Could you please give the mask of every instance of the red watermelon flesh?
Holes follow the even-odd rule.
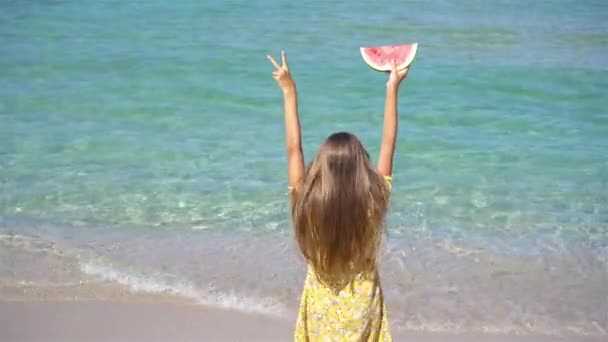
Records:
[[[412,44],[379,46],[375,47],[360,47],[361,54],[365,62],[372,68],[379,71],[391,71],[391,61],[394,59],[397,63],[397,69],[400,70],[407,68],[414,60],[417,50],[418,43],[414,43]]]

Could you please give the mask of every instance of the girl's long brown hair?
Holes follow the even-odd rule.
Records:
[[[295,236],[302,254],[320,278],[331,283],[348,281],[358,274],[374,270],[385,215],[387,210],[389,190],[383,178],[372,166],[367,152],[359,140],[353,134],[341,132],[329,136],[321,146],[314,159],[307,169],[302,184],[296,187],[292,197],[292,216],[295,232]]]

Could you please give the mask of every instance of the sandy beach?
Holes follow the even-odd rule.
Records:
[[[61,252],[47,255],[38,253],[36,249],[24,254],[9,246],[0,247],[0,260],[7,260],[12,257],[14,262],[5,265],[13,276],[23,280],[17,281],[6,279],[0,282],[0,341],[219,341],[291,341],[296,314],[296,307],[290,307],[273,315],[256,312],[245,312],[248,303],[242,301],[231,307],[242,309],[230,310],[219,300],[218,305],[202,304],[197,300],[176,293],[167,288],[161,292],[158,287],[153,291],[143,291],[124,279],[119,282],[98,279],[81,272],[77,262],[62,262]],[[387,302],[390,310],[389,318],[394,341],[461,341],[465,342],[550,341],[602,341],[601,337],[567,336],[558,336],[543,336],[530,332],[526,335],[473,333],[462,335],[433,332],[432,328],[424,331],[410,330],[401,330],[395,318],[401,313],[393,302]],[[69,281],[54,283],[39,278],[45,269],[53,271],[52,276],[64,275]],[[596,326],[598,335],[602,332],[601,327]]]
[[[1,341],[223,341],[284,341],[290,338],[290,323],[277,319],[191,305],[138,303],[95,302],[46,302],[30,303],[16,302],[0,304],[0,319],[2,327],[0,337]]]
[[[59,301],[61,302],[0,302],[0,340],[7,341],[288,341],[292,340],[292,317],[274,318],[194,305],[162,302]],[[603,341],[598,337],[575,337],[492,335],[448,335],[429,333],[393,332],[394,341],[415,341],[430,342],[449,341],[478,342],[537,341],[541,342],[560,341]]]

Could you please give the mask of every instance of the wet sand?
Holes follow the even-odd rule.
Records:
[[[195,305],[161,302],[63,301],[57,302],[41,301],[37,302],[0,302],[0,340],[5,341],[288,341],[292,340],[293,317],[275,318],[262,315],[255,315]],[[393,332],[394,341],[459,341],[468,342],[537,341],[541,342],[558,341],[600,341],[602,338],[499,335],[445,335],[429,333],[407,333]]]

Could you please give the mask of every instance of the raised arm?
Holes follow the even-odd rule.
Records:
[[[289,187],[294,188],[304,176],[304,161],[301,143],[301,131],[297,103],[297,92],[295,83],[291,77],[286,56],[284,51],[282,51],[282,65],[279,65],[272,56],[266,56],[276,68],[272,75],[283,92],[285,125],[285,134],[286,148],[288,163],[288,177]]]
[[[387,83],[383,131],[382,140],[378,162],[378,172],[384,176],[391,176],[392,174],[393,158],[396,144],[398,125],[398,112],[397,108],[398,96],[398,92],[400,84],[406,77],[409,69],[401,70],[397,70],[393,60],[392,67],[392,71],[390,72],[389,79]]]

